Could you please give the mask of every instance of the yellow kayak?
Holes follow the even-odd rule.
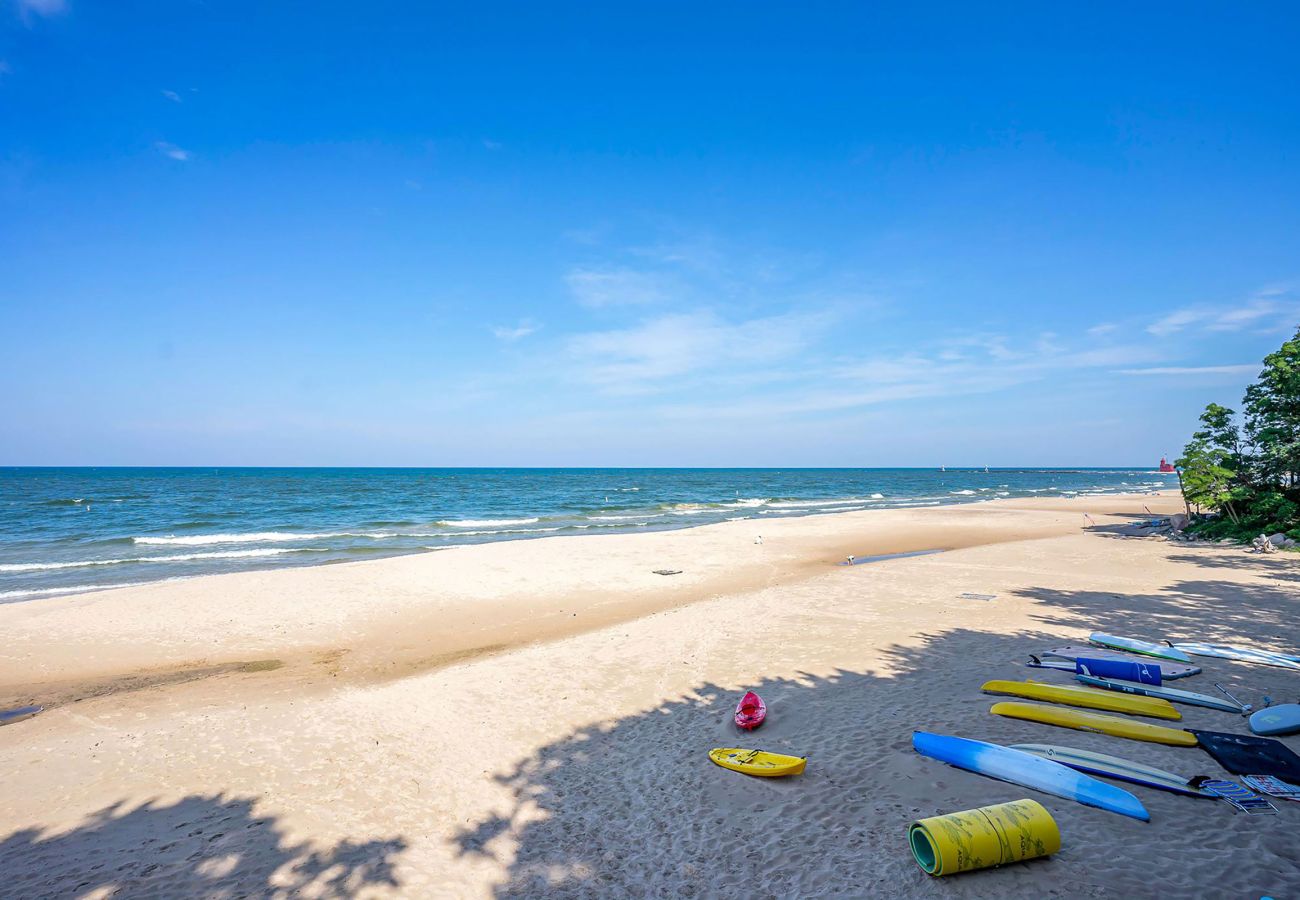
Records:
[[[717,765],[750,775],[766,777],[773,777],[800,774],[805,770],[806,758],[772,753],[754,749],[730,748],[716,748],[708,752],[710,759]]]
[[[984,684],[981,690],[987,693],[1002,694],[1067,705],[1129,714],[1176,720],[1181,719],[1181,714],[1170,702],[1162,699],[1068,686],[1058,686],[1032,681],[1018,682],[1014,681],[992,680]]]
[[[989,711],[993,714],[1137,740],[1179,746],[1196,746],[1198,742],[1196,737],[1188,731],[1134,721],[1117,717],[1017,702],[1002,702],[993,705]]]

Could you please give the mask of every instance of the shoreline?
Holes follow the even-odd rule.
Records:
[[[326,659],[331,679],[390,680],[460,661],[598,629],[717,596],[791,584],[828,571],[847,556],[889,556],[933,549],[948,550],[1071,534],[1087,528],[1084,512],[1105,523],[1107,506],[1135,516],[1145,504],[1163,508],[1180,500],[1172,491],[1069,497],[1019,498],[712,523],[640,533],[566,535],[477,544],[376,559],[196,576],[0,605],[0,627],[8,636],[6,652],[0,654],[0,708],[30,703],[54,706],[77,699],[190,679],[199,671],[237,671],[248,664],[274,662],[280,678],[300,672],[310,678]],[[41,651],[50,632],[60,634],[61,652],[50,658]],[[609,581],[593,580],[586,571],[611,564]],[[656,575],[660,568],[682,571],[673,577]],[[1003,522],[1012,511],[1027,515]]]
[[[761,520],[818,513],[925,507],[998,498],[1064,497],[1171,487],[1167,476],[1130,470],[1009,470],[939,473],[926,470],[607,470],[605,475],[579,470],[533,475],[526,472],[431,470],[405,476],[383,470],[305,470],[297,475],[281,470],[252,469],[222,476],[196,470],[132,470],[115,477],[98,470],[71,470],[55,476],[44,470],[0,480],[0,532],[8,528],[24,539],[0,544],[0,603],[63,596],[207,574],[256,571],[385,558],[463,545],[560,535],[644,533],[743,519]]]

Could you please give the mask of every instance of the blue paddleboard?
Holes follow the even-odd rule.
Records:
[[[1144,821],[1149,821],[1149,814],[1139,800],[1129,792],[1091,777],[1061,764],[1032,754],[995,744],[956,737],[918,731],[913,733],[913,746],[918,753],[960,768]]]
[[[1252,714],[1248,720],[1251,731],[1257,735],[1272,736],[1294,734],[1300,732],[1300,704],[1282,704],[1264,708]]]

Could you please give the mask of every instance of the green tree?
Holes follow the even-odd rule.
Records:
[[[1295,336],[1266,358],[1257,382],[1247,389],[1244,403],[1246,436],[1253,448],[1252,466],[1257,470],[1257,479],[1261,487],[1280,490],[1294,501],[1300,488],[1300,329]]]
[[[1239,433],[1234,420],[1235,412],[1211,402],[1200,418],[1205,428],[1194,433],[1176,464],[1180,471],[1180,482],[1186,503],[1214,510],[1223,510],[1235,526],[1240,524],[1240,517],[1233,501],[1241,499],[1244,492],[1238,473],[1242,460]]]

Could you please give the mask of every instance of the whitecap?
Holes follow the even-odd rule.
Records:
[[[46,563],[0,564],[0,572],[23,572],[137,563],[162,563],[212,559],[248,558],[263,557],[298,552],[307,548],[261,548],[255,549],[167,555],[168,556],[152,556]]]
[[[200,546],[233,543],[268,543],[326,539],[333,537],[352,536],[345,533],[302,533],[280,532],[258,532],[254,533],[226,533],[180,536],[139,536],[132,539],[135,544],[152,545]]]
[[[503,526],[534,524],[540,520],[537,516],[532,518],[506,519],[483,519],[449,520],[439,521],[434,523],[441,526],[464,528],[487,528]]]

